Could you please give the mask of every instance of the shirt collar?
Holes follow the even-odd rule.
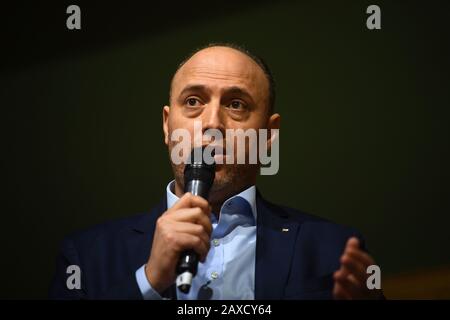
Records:
[[[256,205],[256,187],[253,185],[241,192],[227,199],[223,204],[220,210],[221,213],[227,204],[231,203],[232,199],[237,198],[235,197],[240,197],[246,200],[250,206],[253,214],[254,221],[256,221],[257,214]],[[173,191],[174,189],[174,185],[175,181],[173,180],[168,183],[166,190],[167,198],[167,209],[171,208],[179,199],[179,197],[175,195]]]

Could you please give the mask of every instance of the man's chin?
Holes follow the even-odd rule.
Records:
[[[220,191],[225,189],[229,189],[232,185],[231,181],[226,177],[222,176],[219,172],[219,175],[216,171],[216,176],[212,187],[211,190],[211,192],[215,192]]]

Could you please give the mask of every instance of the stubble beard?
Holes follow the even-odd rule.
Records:
[[[233,164],[216,164],[216,170],[215,177],[212,188],[211,188],[208,201],[212,206],[213,208],[218,206],[220,207],[223,202],[230,197],[242,191],[256,183],[256,178],[259,166],[255,164],[239,164],[235,163]],[[183,163],[177,165],[170,160],[175,181],[180,188],[184,191],[184,172],[185,164]],[[169,145],[169,156],[172,150],[172,145]]]

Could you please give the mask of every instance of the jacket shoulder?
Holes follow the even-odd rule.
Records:
[[[132,234],[147,233],[153,230],[157,219],[165,210],[166,203],[165,200],[159,203],[148,212],[141,213],[126,217],[115,219],[80,230],[65,237],[63,243],[71,242],[75,247],[82,248],[89,248],[94,243],[102,243],[107,242],[111,244],[122,241],[127,238]]]
[[[344,238],[346,239],[352,236],[357,236],[361,241],[364,248],[364,239],[361,233],[356,228],[335,222],[331,220],[297,209],[286,206],[275,204],[264,200],[266,206],[271,212],[287,219],[294,223],[298,223],[304,236],[310,234],[315,238],[321,236],[323,241],[327,238],[333,239],[340,238]]]
[[[133,215],[128,217],[124,217],[112,220],[82,229],[72,233],[66,236],[65,239],[81,245],[91,243],[100,237],[117,236],[122,234],[127,231],[133,229],[143,220],[149,215],[148,211],[147,213],[141,213]]]

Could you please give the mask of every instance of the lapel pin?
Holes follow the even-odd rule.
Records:
[[[282,232],[287,232],[290,230],[287,228],[282,228]]]

